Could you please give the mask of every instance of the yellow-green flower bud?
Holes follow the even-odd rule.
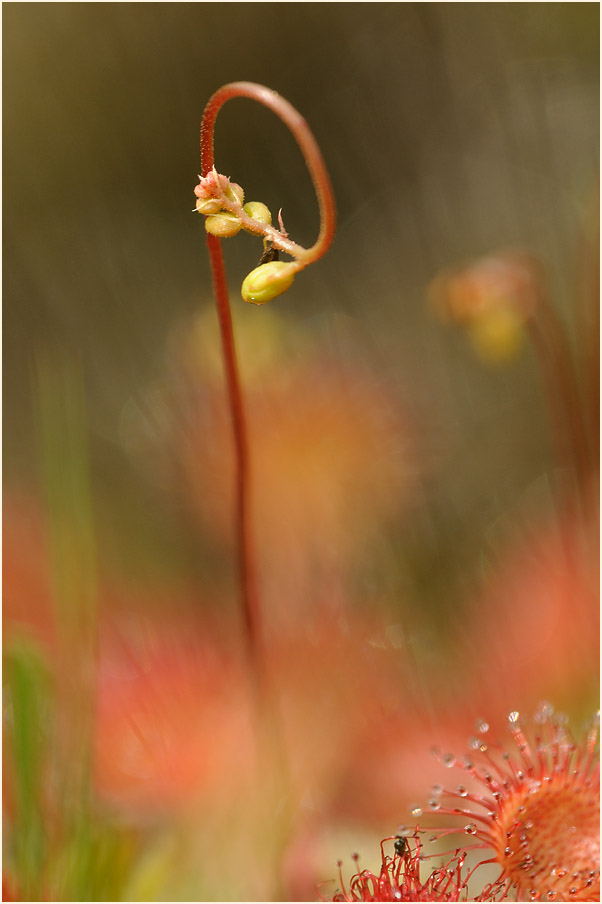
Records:
[[[228,200],[242,206],[244,199],[244,191],[240,185],[236,183],[229,183],[227,187],[224,192],[225,195]]]
[[[261,202],[249,202],[242,207],[245,214],[262,225],[271,225],[272,219],[269,208]]]
[[[523,319],[517,311],[509,307],[499,307],[481,313],[478,317],[474,317],[469,324],[469,334],[471,342],[477,353],[485,362],[493,364],[502,364],[516,357],[523,343],[525,331]]]
[[[256,304],[263,304],[286,291],[293,282],[297,267],[294,263],[279,261],[272,261],[260,265],[250,272],[242,283],[241,293],[244,301]]]
[[[208,216],[205,221],[205,227],[207,232],[215,236],[222,238],[231,237],[237,234],[241,228],[241,222],[234,214],[225,211],[217,215]]]
[[[218,199],[210,198],[198,198],[195,205],[198,212],[205,215],[217,214],[221,209],[221,204]]]

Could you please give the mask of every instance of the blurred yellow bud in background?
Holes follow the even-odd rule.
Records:
[[[480,316],[472,319],[467,327],[471,344],[481,359],[489,363],[504,363],[514,358],[521,350],[525,336],[524,320],[516,311],[509,307],[491,309]]]

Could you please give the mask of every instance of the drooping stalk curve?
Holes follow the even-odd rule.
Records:
[[[236,496],[235,509],[240,590],[247,636],[257,678],[261,679],[261,618],[252,530],[249,444],[247,418],[240,378],[221,242],[215,235],[207,234],[207,246],[211,264],[214,290],[219,321],[228,397],[234,435]],[[325,254],[333,240],[336,226],[336,212],[331,184],[322,155],[316,141],[305,120],[291,104],[274,91],[255,83],[242,81],[227,84],[214,93],[207,103],[202,118],[200,138],[202,177],[207,176],[214,166],[214,132],[216,119],[220,109],[227,101],[238,97],[251,99],[264,105],[278,116],[291,131],[307,164],[317,197],[320,215],[320,227],[317,241],[307,250],[274,229],[274,244],[294,257],[300,270]]]

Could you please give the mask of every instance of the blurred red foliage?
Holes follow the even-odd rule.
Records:
[[[599,661],[599,629],[597,516],[584,520],[573,515],[516,532],[509,548],[500,554],[488,577],[487,585],[464,615],[457,640],[459,655],[458,668],[470,684],[483,712],[503,713],[516,708],[534,708],[541,699],[550,699],[562,707],[569,706],[579,697],[592,691],[598,685]]]

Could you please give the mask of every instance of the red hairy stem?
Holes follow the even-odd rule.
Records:
[[[213,277],[213,285],[218,314],[227,387],[234,437],[236,469],[236,521],[239,579],[247,636],[252,650],[257,650],[260,640],[260,618],[252,542],[250,496],[250,465],[246,416],[239,373],[225,271],[220,239],[208,233],[207,242]]]
[[[302,153],[308,167],[317,196],[320,214],[320,229],[318,238],[312,247],[304,251],[302,258],[304,264],[316,261],[325,254],[333,240],[336,224],[335,204],[329,177],[318,145],[305,120],[291,104],[276,92],[256,83],[246,82],[234,82],[224,86],[212,95],[205,108],[201,128],[201,173],[205,177],[214,164],[213,140],[215,121],[219,111],[226,101],[236,97],[245,97],[261,103],[277,115],[291,131]]]
[[[282,742],[274,708],[269,701],[270,691],[262,650],[262,625],[253,546],[249,448],[247,422],[236,351],[225,270],[220,239],[209,232],[207,238],[220,331],[229,405],[234,435],[236,479],[236,500],[235,505],[240,591],[261,727],[259,739],[263,743],[260,761],[264,763],[269,777],[268,787],[288,787],[288,777]],[[242,209],[236,209],[236,216],[248,230],[269,237],[274,245],[295,258],[295,268],[299,270],[321,257],[328,249],[334,237],[336,218],[334,201],[328,174],[318,146],[305,121],[291,105],[276,93],[260,85],[248,82],[238,82],[223,86],[209,100],[204,111],[201,126],[201,175],[205,178],[214,166],[214,131],[217,114],[226,101],[238,97],[245,97],[261,103],[281,118],[296,139],[310,172],[319,204],[320,226],[318,238],[311,248],[306,249],[289,240],[285,232],[268,227],[258,230],[256,221],[248,217]],[[275,850],[274,876],[281,874],[281,862],[288,835],[286,807],[280,813],[282,850]],[[221,200],[225,209],[231,207],[222,192]],[[271,794],[263,804],[270,806]],[[278,806],[283,805],[279,791]]]
[[[209,233],[207,238],[221,337],[229,403],[234,433],[236,472],[236,515],[240,589],[248,638],[258,677],[261,670],[260,646],[261,640],[261,616],[256,579],[251,520],[250,483],[250,466],[248,434],[223,258],[220,239]],[[201,126],[201,173],[205,178],[214,165],[214,128],[218,112],[226,101],[238,97],[248,98],[261,103],[277,115],[291,131],[297,142],[307,164],[317,196],[320,215],[320,228],[318,237],[312,248],[306,249],[284,239],[279,246],[286,250],[289,243],[300,269],[318,259],[326,252],[334,237],[336,218],[332,188],[320,150],[305,120],[290,103],[275,92],[261,85],[249,82],[234,82],[221,87],[209,100],[204,111]]]

